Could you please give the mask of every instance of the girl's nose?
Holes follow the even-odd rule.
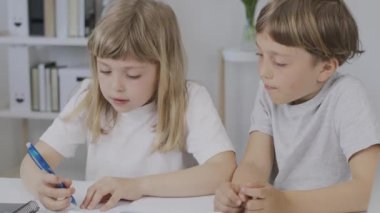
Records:
[[[115,91],[119,92],[123,92],[127,89],[124,88],[126,88],[126,84],[123,79],[122,76],[115,75],[113,78],[112,85],[112,89]]]

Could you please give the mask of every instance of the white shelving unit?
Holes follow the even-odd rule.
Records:
[[[64,38],[44,37],[19,37],[3,36],[1,37],[0,38],[0,44],[14,45],[18,45],[39,46],[86,46],[87,44],[87,39],[85,38]]]
[[[28,70],[11,70],[17,73],[18,71],[20,75],[30,75],[30,69],[31,66],[42,61],[55,61],[60,65],[77,65],[88,64],[86,48],[87,44],[87,38],[64,38],[66,39],[47,37],[22,37],[0,36],[0,45],[7,47],[9,52],[13,48],[19,48],[28,57],[24,58],[22,57],[16,58],[8,57],[8,66],[10,69],[21,63],[23,68]],[[11,108],[6,109],[0,109],[0,117],[23,119],[42,119],[53,120],[59,113],[47,112],[35,112],[30,109],[26,110],[15,110]],[[19,84],[28,84],[27,88],[30,88],[29,76]]]
[[[245,51],[234,48],[229,48],[222,51],[222,67],[220,75],[221,76],[220,83],[220,96],[219,111],[225,125],[227,131],[231,139],[235,146],[237,153],[237,158],[240,160],[244,152],[246,142],[248,138],[249,125],[250,121],[250,115],[252,108],[254,98],[256,94],[256,88],[258,80],[258,74],[256,73],[257,61],[256,51]]]
[[[7,63],[7,67],[3,64],[4,71],[8,73],[9,79],[9,98],[6,104],[0,108],[0,118],[15,119],[20,126],[13,134],[17,135],[17,142],[24,143],[28,141],[35,142],[57,116],[59,112],[50,112],[50,107],[45,108],[33,107],[37,111],[32,111],[31,100],[31,68],[50,62],[56,62],[58,71],[66,72],[64,67],[71,72],[79,67],[89,67],[89,54],[87,48],[87,38],[83,37],[86,29],[85,20],[79,17],[86,17],[88,11],[79,11],[80,8],[86,9],[80,5],[85,1],[55,1],[56,5],[61,5],[54,8],[53,16],[56,20],[61,19],[55,23],[54,29],[55,33],[51,34],[51,24],[49,30],[43,23],[44,31],[42,34],[53,36],[54,37],[34,36],[27,36],[31,34],[40,34],[40,25],[35,23],[36,16],[31,15],[28,4],[32,1],[24,0],[20,1],[6,0],[1,3],[0,8],[0,12],[5,13],[6,21],[1,23],[7,23],[7,31],[0,34],[0,46],[8,52]],[[74,12],[78,12],[78,19],[73,20],[78,22],[77,30],[76,27],[67,28],[65,33],[64,27],[75,26],[76,24],[67,20],[65,14],[71,14]],[[38,75],[38,81],[47,81],[48,78],[46,72],[40,72],[37,74],[46,73],[42,76]],[[76,156],[72,164],[79,165],[84,159],[76,159]],[[97,13],[101,11],[103,3],[99,1],[102,5],[97,5]],[[0,78],[4,78],[7,74],[0,71]],[[34,12],[40,12],[42,8],[37,9],[33,7]],[[65,88],[72,89],[66,84],[60,84]],[[85,149],[78,157],[85,156]],[[58,72],[61,83],[63,76]],[[76,6],[78,10],[68,11]],[[79,170],[82,174],[84,170],[81,167]],[[67,3],[66,7],[59,7]],[[74,84],[80,81],[77,79]],[[45,14],[42,16],[47,19]],[[65,165],[62,166],[64,171]]]

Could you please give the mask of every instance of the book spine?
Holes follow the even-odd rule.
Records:
[[[40,105],[39,94],[39,72],[38,67],[32,67],[31,70],[31,105],[32,111],[38,111],[40,110],[39,103]]]
[[[8,29],[11,36],[28,36],[29,34],[28,12],[28,0],[9,0],[7,1],[8,11]]]
[[[55,112],[59,112],[60,111],[59,104],[59,83],[58,68],[56,67],[52,67],[51,70],[51,76],[50,74],[51,80],[50,78],[51,86],[51,111]]]
[[[46,97],[45,75],[45,65],[44,63],[40,63],[38,66],[39,74],[39,97],[40,103],[39,102],[40,110],[41,111],[46,111],[46,100],[45,95]]]
[[[55,0],[44,0],[44,9],[43,7],[44,13],[44,33],[46,37],[55,37],[56,35],[55,22],[56,24],[55,17],[56,19],[55,12]]]
[[[67,38],[68,36],[69,18],[68,1],[66,0],[60,0],[56,1],[56,27],[57,37],[62,38]]]
[[[9,78],[10,100],[10,111],[22,111],[24,112],[31,111],[30,94],[30,74],[29,51],[28,47],[24,46],[9,46],[8,49]],[[20,60],[24,63],[19,63]]]
[[[68,32],[70,37],[78,37],[79,35],[79,5],[77,1],[78,0],[68,0],[69,9],[70,13],[69,18],[69,27]]]

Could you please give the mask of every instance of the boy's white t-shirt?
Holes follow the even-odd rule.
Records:
[[[190,154],[194,157],[200,165],[217,154],[226,151],[233,151],[233,147],[227,135],[219,116],[205,87],[199,85],[193,82],[187,82],[188,96],[188,103],[186,115],[187,127],[186,148],[186,152],[180,151],[172,151],[164,153],[158,152],[152,152],[152,148],[155,138],[154,125],[156,124],[157,116],[155,103],[151,103],[129,112],[119,114],[116,124],[107,135],[102,135],[96,143],[89,142],[91,137],[85,124],[84,113],[69,122],[64,122],[63,118],[71,112],[80,102],[88,91],[90,80],[86,80],[81,86],[79,90],[71,99],[64,109],[47,130],[40,139],[48,144],[65,157],[74,157],[75,151],[79,144],[87,143],[86,180],[94,180],[106,176],[131,177],[136,177],[171,172],[183,169],[187,166],[184,161]]]
[[[278,168],[278,173],[275,179],[274,186],[280,189],[288,189],[305,190],[325,187],[351,179],[351,174],[348,161],[355,153],[380,142],[379,127],[368,97],[362,84],[352,76],[336,73],[325,84],[319,93],[309,101],[296,105],[284,104],[274,105],[262,84],[257,95],[255,106],[251,116],[251,123],[250,132],[260,131],[273,137],[276,160]]]

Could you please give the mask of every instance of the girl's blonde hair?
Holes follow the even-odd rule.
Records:
[[[341,65],[358,54],[362,53],[359,47],[359,38],[357,25],[348,8],[342,0],[272,0],[262,9],[258,17],[256,27],[257,34],[266,31],[270,35],[273,40],[283,45],[297,47],[301,47],[319,59],[325,60],[333,58],[336,58]]]
[[[156,93],[152,99],[156,103],[158,116],[156,127],[157,139],[154,149],[162,152],[184,148],[185,144],[186,130],[185,119],[187,100],[184,53],[180,33],[175,14],[169,6],[163,3],[152,0],[113,0],[106,8],[89,39],[88,46],[91,56],[92,73],[93,79],[90,90],[76,111],[78,112],[84,109],[88,110],[87,117],[87,124],[94,142],[102,134],[106,134],[115,125],[117,118],[117,114],[101,93],[97,76],[97,58],[124,59],[132,57],[142,62],[154,63],[158,65],[158,87]],[[106,124],[102,123],[106,119]]]

